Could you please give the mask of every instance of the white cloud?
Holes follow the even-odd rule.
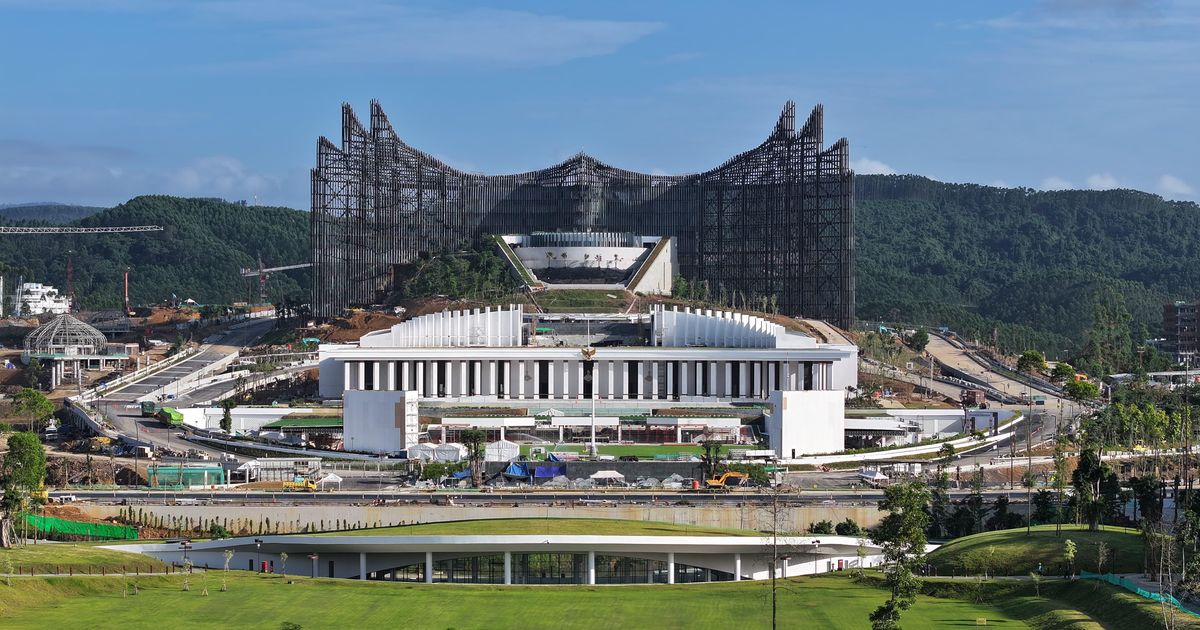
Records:
[[[1043,190],[1063,190],[1075,188],[1073,184],[1067,180],[1057,176],[1051,176],[1043,180],[1039,188]]]
[[[1196,192],[1193,187],[1179,178],[1169,174],[1163,174],[1158,181],[1158,189],[1163,195],[1174,198],[1189,197],[1195,196]]]
[[[1087,187],[1096,190],[1106,190],[1120,187],[1118,180],[1108,172],[1090,175],[1086,180]]]
[[[1002,188],[1011,188],[1012,186],[1007,182],[1003,180],[998,179],[993,181],[988,185],[993,187]]]
[[[851,167],[857,174],[875,174],[894,175],[898,172],[889,165],[880,161],[867,158],[860,158],[851,161]]]

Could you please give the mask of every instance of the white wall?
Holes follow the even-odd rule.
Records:
[[[418,393],[414,391],[369,391],[349,390],[344,393],[344,450],[377,453],[393,453],[417,444],[419,431],[418,420]]]
[[[280,419],[287,415],[304,414],[314,414],[314,418],[325,413],[336,412],[336,409],[328,411],[319,408],[257,407],[236,407],[231,410],[232,428],[235,432],[257,430],[264,425]],[[220,407],[192,407],[177,409],[183,415],[185,424],[198,428],[212,430],[219,429],[224,409]]]
[[[835,390],[828,391],[815,390],[811,391],[773,391],[770,397],[771,409],[766,421],[771,447],[780,458],[791,458],[806,454],[832,453],[844,450],[845,416],[845,401],[844,392]]]
[[[673,239],[665,238],[666,242],[663,248],[653,260],[647,260],[645,269],[637,283],[627,288],[633,292],[651,295],[670,295],[673,290],[673,280],[678,263]]]

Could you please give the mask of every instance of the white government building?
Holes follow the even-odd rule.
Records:
[[[469,403],[488,406],[523,406],[540,401],[629,401],[622,404],[650,409],[694,406],[708,408],[754,403],[768,407],[767,429],[773,449],[782,457],[843,450],[844,402],[849,387],[857,387],[857,347],[849,345],[826,344],[763,318],[738,312],[657,307],[646,315],[526,314],[520,305],[468,311],[448,311],[417,317],[363,336],[357,344],[325,344],[320,347],[320,395],[325,398],[344,398],[346,449],[390,452],[414,446],[417,438],[416,407],[411,403]]]

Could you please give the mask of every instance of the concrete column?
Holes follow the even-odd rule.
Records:
[[[668,584],[675,584],[675,556],[674,552],[668,552],[667,567]]]
[[[763,387],[763,363],[755,361],[753,365],[753,381],[754,383],[753,390],[755,398],[764,398]]]
[[[512,584],[512,556],[511,552],[507,551],[504,554],[504,584],[508,585]]]
[[[734,581],[741,581],[742,577],[741,567],[742,559],[740,553],[734,553]]]
[[[389,391],[396,391],[399,389],[397,385],[397,366],[395,361],[388,361],[386,364],[387,368],[386,373],[386,381],[387,385],[385,389]]]
[[[708,376],[709,382],[709,388],[708,392],[710,397],[715,397],[719,396],[720,392],[718,385],[718,362],[712,360],[709,364]]]
[[[776,381],[776,367],[777,363],[772,361],[765,364],[767,371],[767,391],[769,392],[779,390],[781,389]]]
[[[411,379],[411,361],[404,361],[400,363],[399,381],[396,388],[397,390],[410,391],[415,388],[410,387]]]
[[[431,361],[427,363],[429,396],[434,397],[438,397],[438,366],[437,362]]]
[[[635,395],[636,400],[645,398],[645,374],[647,362],[640,360],[635,363],[635,380],[636,384]]]
[[[739,387],[738,396],[742,398],[748,397],[749,395],[751,383],[750,382],[750,375],[749,364],[744,361],[738,361],[739,379]]]
[[[415,382],[414,383],[414,388],[421,396],[426,397],[430,395],[426,386],[426,377],[425,362],[416,362],[413,366]]]
[[[366,362],[358,362],[357,385],[356,390],[365,390],[365,374],[368,367]]]
[[[532,380],[532,385],[533,389],[531,395],[532,398],[537,399],[540,395],[540,376],[541,372],[539,362],[537,361],[532,361],[530,365],[533,371]]]
[[[350,390],[354,389],[354,382],[352,379],[352,361],[343,361],[344,375],[344,379],[343,390]]]
[[[630,399],[630,393],[628,385],[629,381],[629,374],[630,366],[629,361],[621,361],[621,387],[622,399]]]
[[[366,562],[367,554],[364,552],[359,552],[359,580],[366,580],[366,566],[367,566]]]
[[[429,584],[433,584],[433,569],[434,565],[433,560],[433,552],[428,550],[425,554],[425,583]]]
[[[576,376],[575,380],[576,386],[576,398],[580,400],[584,400],[584,394],[585,364],[581,361],[574,361],[569,363],[576,368]],[[593,397],[595,394],[595,389],[597,385],[596,375],[593,372],[592,388],[593,386]],[[593,362],[593,371],[596,365]]]
[[[659,362],[655,361],[656,362],[649,362],[648,364],[651,371],[651,378],[649,399],[654,400],[659,398]]]
[[[675,380],[673,366],[678,364],[675,362],[668,362],[666,365],[666,398],[672,400],[676,397],[675,386]]]
[[[733,363],[729,361],[724,361],[724,381],[720,390],[723,397],[733,398],[736,395],[732,388],[733,384]]]
[[[596,585],[595,551],[588,551],[587,563],[588,579],[587,583],[590,585]]]
[[[614,379],[614,363],[616,362],[610,360],[606,362],[607,380],[607,398],[611,400],[615,398],[617,392],[616,383]]]
[[[701,396],[705,390],[704,385],[707,375],[705,372],[705,368],[702,362],[697,362],[695,366],[695,387],[693,392],[695,396]]]
[[[680,397],[686,396],[690,395],[690,387],[691,381],[689,381],[691,361],[681,361],[678,363],[679,369],[679,377],[678,386]]]
[[[382,373],[380,361],[371,361],[372,381],[372,390],[376,391],[380,391],[384,389],[381,379]]]
[[[561,373],[561,390],[560,394],[561,398],[565,400],[571,398],[571,382],[570,371],[571,361],[562,361]]]
[[[470,395],[482,395],[485,391],[483,384],[483,372],[481,362],[473,361],[470,367],[472,371],[474,380],[474,385],[470,387]],[[470,385],[470,381],[468,379],[463,385]]]
[[[470,383],[470,375],[468,371],[473,368],[472,362],[464,360],[459,362],[459,382],[456,387],[455,393],[465,396],[472,394]],[[447,395],[453,395],[449,391]]]
[[[526,394],[525,389],[525,371],[526,361],[517,361],[515,364],[516,373],[515,378],[515,384],[517,396],[518,399],[525,399]]]

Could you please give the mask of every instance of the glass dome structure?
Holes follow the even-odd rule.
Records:
[[[108,341],[105,336],[95,328],[66,313],[36,328],[24,337],[24,350],[27,355],[33,357],[79,357],[94,356],[106,354]]]

